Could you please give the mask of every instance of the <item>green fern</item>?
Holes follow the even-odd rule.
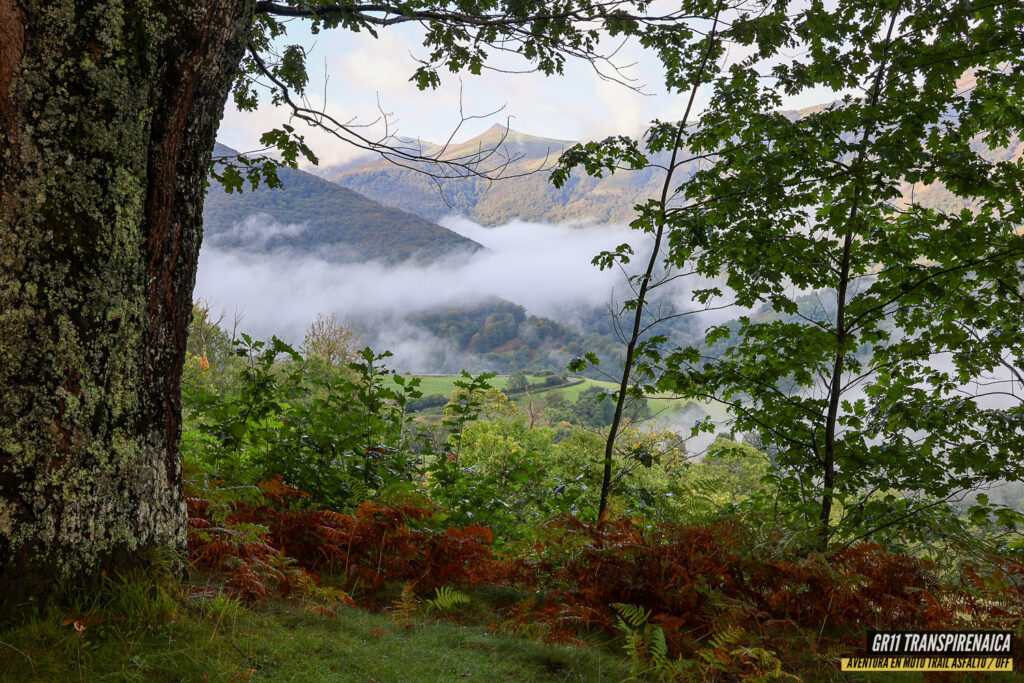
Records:
[[[712,672],[729,674],[731,666],[744,660],[753,661],[763,673],[759,675],[748,675],[746,680],[755,681],[770,681],[784,679],[800,681],[799,678],[782,670],[782,663],[775,652],[761,647],[748,647],[738,646],[746,632],[738,625],[730,625],[713,635],[708,641],[709,647],[699,650],[696,657],[705,665],[704,679],[712,678]]]
[[[782,663],[775,652],[764,648],[757,647],[753,648],[740,648],[730,653],[734,656],[744,656],[757,662],[758,668],[766,672],[762,675],[750,678],[751,681],[769,681],[786,679],[800,681],[800,677],[782,671]]]
[[[651,615],[650,611],[640,606],[621,603],[613,603],[611,606],[620,614],[619,618],[620,628],[640,629],[647,623]]]
[[[454,589],[450,586],[442,586],[435,589],[435,597],[425,601],[426,611],[428,614],[432,611],[436,611],[440,613],[448,612],[457,607],[468,604],[471,600],[469,595],[461,591]]]
[[[416,597],[412,582],[408,582],[403,585],[399,598],[391,609],[392,615],[396,623],[402,628],[407,630],[412,628],[414,618],[419,614],[420,608],[420,600]]]
[[[337,479],[348,487],[349,491],[349,500],[353,506],[367,500],[370,500],[372,496],[369,488],[363,479],[344,472],[339,472],[335,475]]]
[[[659,626],[650,624],[651,611],[639,606],[620,603],[615,603],[611,606],[618,612],[617,626],[624,635],[626,641],[624,648],[631,662],[631,680],[650,679],[665,681],[673,681],[685,676],[685,672],[692,668],[692,664],[683,660],[673,660],[669,658],[668,644],[663,629]]]
[[[709,522],[717,516],[721,509],[721,493],[726,483],[726,478],[724,474],[712,468],[697,466],[688,469],[686,479],[679,484],[680,491],[674,491],[680,515],[684,520],[693,523]]]
[[[656,626],[650,629],[648,647],[648,651],[655,670],[659,672],[664,671],[669,667],[668,645],[662,628]]]
[[[743,629],[735,625],[730,625],[723,630],[713,634],[709,640],[709,647],[699,650],[696,656],[708,666],[709,670],[724,671],[724,661],[727,662],[729,658],[727,654],[732,647],[738,643],[745,633]]]

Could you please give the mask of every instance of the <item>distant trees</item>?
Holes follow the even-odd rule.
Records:
[[[512,372],[519,368],[526,368],[559,370],[564,367],[566,357],[572,355],[574,349],[588,342],[603,357],[614,357],[616,350],[612,335],[591,335],[585,340],[578,330],[550,319],[527,315],[523,306],[495,298],[411,315],[406,319],[411,323],[426,329],[439,339],[455,347],[457,351],[483,355],[486,367],[500,371]],[[462,368],[447,368],[454,371]]]
[[[470,339],[469,348],[474,351],[481,352],[489,352],[517,339],[520,320],[513,312],[500,312],[489,315],[485,321],[481,330]]]
[[[571,422],[573,418],[572,406],[565,395],[563,391],[555,389],[544,393],[542,396],[544,407],[544,414],[550,424],[555,425],[561,422]]]
[[[358,356],[358,336],[345,325],[335,312],[328,316],[319,312],[306,331],[301,349],[306,358],[315,358],[334,368],[342,368],[355,361]]]
[[[521,392],[526,391],[529,387],[528,381],[526,375],[520,369],[510,375],[506,385],[506,389],[511,392]]]
[[[596,386],[592,386],[581,391],[573,405],[573,422],[580,425],[599,428],[605,428],[612,425],[616,412],[615,392]],[[628,396],[622,407],[622,423],[624,427],[627,422],[635,422],[651,416],[651,412],[647,405],[647,399]]]

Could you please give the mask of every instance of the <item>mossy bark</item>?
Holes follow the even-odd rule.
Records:
[[[0,0],[0,603],[18,603],[57,584],[137,561],[155,546],[182,548],[186,520],[178,448],[180,436],[180,380],[199,248],[206,169],[225,102],[252,24],[253,0],[116,1]]]

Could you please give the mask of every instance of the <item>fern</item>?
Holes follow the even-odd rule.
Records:
[[[348,500],[356,502],[369,500],[373,497],[370,489],[362,478],[355,476],[346,472],[337,471],[334,475],[338,482],[344,485],[348,490]]]
[[[701,650],[696,654],[706,667],[704,678],[712,678],[712,672],[734,675],[737,669],[744,670],[744,680],[757,681],[768,681],[786,679],[799,681],[799,678],[783,671],[781,661],[775,652],[761,647],[736,647],[746,633],[743,629],[736,625],[731,625],[709,638],[710,647]],[[753,671],[748,667],[753,664]]]
[[[743,629],[736,625],[728,625],[724,629],[713,634],[709,639],[709,647],[697,651],[697,658],[704,663],[708,673],[713,672],[727,672],[733,660],[733,655],[730,649],[738,643],[745,633]]]
[[[411,582],[406,582],[403,586],[399,598],[391,609],[392,615],[397,624],[402,628],[407,630],[412,628],[414,618],[419,614],[420,608],[420,601],[415,595],[415,591]]]
[[[658,627],[653,627],[650,632],[648,647],[648,651],[655,670],[660,672],[668,669],[670,663],[669,660],[668,645],[662,628]]]
[[[724,630],[712,635],[709,641],[712,650],[724,650],[740,641],[745,632],[742,628],[736,625],[729,625]]]
[[[621,603],[613,603],[612,607],[616,609],[620,616],[620,628],[626,628],[639,629],[646,625],[651,615],[650,611],[640,606]]]
[[[441,586],[435,589],[435,598],[431,599],[425,601],[426,611],[427,614],[435,610],[440,613],[448,612],[457,607],[468,604],[471,600],[469,595],[461,591],[454,589],[450,586]]]
[[[658,680],[676,680],[679,676],[680,662],[669,660],[668,644],[663,630],[660,626],[649,624],[651,612],[641,606],[619,603],[615,603],[611,606],[618,612],[617,623],[619,630],[623,632],[626,638],[625,650],[631,662],[631,679],[647,678],[652,676]]]
[[[741,656],[756,661],[760,675],[748,676],[748,680],[755,682],[759,681],[788,680],[801,681],[800,677],[782,671],[782,662],[774,651],[759,647],[753,648],[740,648],[730,653],[734,656]]]
[[[716,469],[708,467],[692,467],[687,470],[687,477],[681,484],[682,491],[674,491],[680,516],[684,520],[691,524],[711,522],[721,511],[721,493],[726,483],[726,476]]]

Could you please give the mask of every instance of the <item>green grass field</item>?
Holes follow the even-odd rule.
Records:
[[[424,395],[439,394],[449,396],[456,389],[455,382],[464,380],[461,375],[414,375],[408,377],[418,377],[420,381],[419,389]],[[509,380],[509,375],[501,375],[490,379],[489,383],[496,388],[504,389]],[[534,376],[526,376],[529,384],[542,384],[545,378]]]
[[[581,391],[592,386],[598,386],[609,389],[615,389],[614,383],[583,378],[568,377],[570,384],[554,387],[543,386],[546,377],[528,375],[527,380],[531,386],[531,392],[535,395],[540,395],[552,389],[560,389],[570,401],[575,401]],[[460,375],[412,375],[407,378],[418,377],[420,381],[419,389],[424,395],[439,394],[449,396],[456,388],[455,382],[464,380]],[[504,389],[508,383],[509,375],[499,375],[490,379],[488,384],[499,389]]]
[[[660,420],[670,422],[683,416],[689,404],[694,403],[717,422],[723,422],[727,416],[724,406],[718,403],[694,401],[686,399],[673,398],[665,394],[656,394],[649,399],[649,405]],[[576,377],[568,377],[570,384],[554,387],[542,387],[545,377],[527,376],[528,382],[532,385],[531,394],[535,397],[541,397],[546,393],[553,390],[560,390],[570,402],[575,402],[581,392],[592,387],[597,387],[607,390],[615,390],[618,386],[615,382]],[[460,375],[421,375],[419,388],[423,395],[440,394],[448,396],[456,389],[455,382],[462,379]],[[509,381],[509,375],[499,375],[489,380],[490,385],[503,390]],[[441,415],[441,408],[433,408],[417,413],[430,422]],[[521,401],[526,398],[521,394],[512,395],[512,401]]]

